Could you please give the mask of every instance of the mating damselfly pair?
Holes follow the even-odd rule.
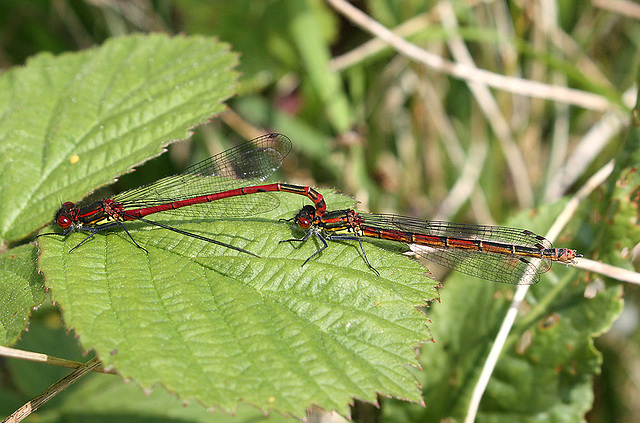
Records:
[[[398,215],[365,213],[350,209],[328,211],[322,195],[310,187],[281,183],[264,184],[265,180],[278,169],[291,149],[291,142],[287,136],[275,134],[267,134],[236,146],[193,165],[182,172],[86,205],[77,205],[71,202],[64,203],[55,216],[54,221],[64,232],[38,235],[66,235],[74,231],[87,232],[87,237],[70,250],[75,250],[99,232],[112,228],[121,227],[136,246],[144,250],[128,231],[125,222],[137,220],[204,241],[216,244],[255,256],[252,252],[220,241],[176,228],[146,217],[158,213],[174,213],[195,218],[245,216],[270,211],[279,204],[273,195],[252,195],[257,193],[286,192],[306,196],[315,204],[306,206],[291,220],[308,232],[303,238],[283,241],[305,241],[313,236],[321,241],[322,247],[304,261],[303,265],[328,247],[327,240],[352,240],[358,243],[366,263],[375,273],[379,274],[367,257],[361,239],[379,239],[411,245],[415,253],[435,263],[472,276],[504,283],[537,283],[541,274],[549,270],[553,261],[572,265],[576,257],[582,257],[575,250],[553,247],[548,240],[527,230],[506,227],[431,221]]]

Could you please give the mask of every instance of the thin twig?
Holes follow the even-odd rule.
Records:
[[[582,270],[589,271],[595,273],[614,279],[624,282],[640,285],[640,273],[603,263],[593,260],[581,258],[576,267]]]
[[[389,44],[381,39],[374,38],[341,55],[334,57],[329,63],[329,69],[333,71],[341,71],[362,62],[386,49],[390,49]],[[436,20],[434,8],[430,12],[421,14],[413,17],[394,28],[391,32],[402,38],[407,38],[422,32],[426,32],[428,25]],[[469,0],[464,4],[468,8],[474,7],[485,0]]]
[[[329,63],[329,69],[333,71],[341,71],[362,62],[380,52],[386,48],[389,49],[389,44],[378,38],[374,38],[343,54],[332,59]],[[403,38],[407,37],[424,30],[433,19],[427,14],[421,14],[410,19],[404,22],[392,30],[396,35]]]
[[[97,358],[93,358],[78,368],[68,375],[53,384],[43,392],[25,404],[5,419],[4,418],[3,423],[15,423],[20,422],[62,391],[85,375],[89,373],[100,366],[100,362]]]
[[[466,80],[483,84],[515,94],[539,98],[571,104],[591,110],[600,111],[611,110],[614,106],[604,96],[560,86],[554,86],[524,79],[497,74],[481,69],[474,69],[461,64],[455,64],[440,57],[432,54],[394,34],[388,29],[367,15],[344,0],[327,0],[334,8],[361,28],[388,43],[400,53],[413,59],[435,70]]]
[[[14,358],[29,361],[37,362],[68,368],[76,369],[84,365],[86,363],[54,357],[46,354],[38,353],[0,346],[0,356],[3,357]],[[105,370],[101,365],[92,371],[111,374],[117,374],[116,370]]]
[[[629,17],[640,20],[640,5],[634,1],[614,0],[593,0],[592,3],[593,6],[599,8],[623,15]]]

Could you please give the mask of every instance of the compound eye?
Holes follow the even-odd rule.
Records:
[[[70,218],[66,216],[62,215],[61,215],[57,217],[56,223],[63,229],[65,229],[71,226],[72,222]]]
[[[311,225],[311,223],[309,219],[303,216],[304,217],[298,217],[297,222],[296,222],[300,228],[304,229],[308,229]]]

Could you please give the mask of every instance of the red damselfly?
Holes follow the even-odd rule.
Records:
[[[152,183],[85,205],[77,205],[71,202],[64,203],[55,216],[54,222],[63,229],[63,233],[50,233],[38,235],[66,235],[74,231],[88,232],[87,237],[69,251],[74,250],[89,240],[98,232],[120,226],[136,246],[144,250],[129,233],[123,222],[136,220],[157,226],[188,236],[256,256],[249,251],[206,237],[179,229],[154,220],[148,220],[146,216],[162,212],[168,212],[196,218],[239,216],[246,216],[269,211],[278,206],[278,199],[271,195],[245,195],[280,191],[303,195],[312,200],[321,215],[326,206],[322,196],[312,188],[282,183],[260,184],[280,167],[285,157],[291,149],[291,141],[283,134],[267,134],[236,146],[193,165],[180,174],[166,177]]]
[[[416,218],[387,214],[376,214],[360,212],[351,209],[316,213],[316,209],[309,205],[302,208],[293,220],[303,229],[309,229],[303,238],[283,241],[305,241],[313,235],[321,241],[322,247],[306,260],[303,265],[328,247],[326,240],[352,240],[358,242],[366,264],[379,276],[379,272],[369,263],[361,239],[370,238],[399,242],[409,245],[412,252],[428,260],[459,272],[480,278],[498,282],[515,284],[522,283],[533,284],[539,282],[540,274],[549,270],[553,261],[573,265],[575,257],[583,257],[574,250],[563,248],[553,248],[550,241],[527,230],[505,227],[454,223],[441,221],[428,221]]]

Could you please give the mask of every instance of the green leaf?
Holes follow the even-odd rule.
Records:
[[[233,94],[237,74],[231,70],[237,60],[224,44],[202,37],[173,37],[155,34],[124,37],[110,40],[102,46],[75,53],[59,55],[41,54],[30,60],[25,67],[14,69],[0,76],[0,181],[3,188],[0,192],[0,237],[10,240],[21,239],[48,222],[62,201],[76,201],[98,187],[112,182],[113,178],[130,170],[132,166],[159,154],[168,142],[188,137],[191,129],[225,108],[221,102]]]
[[[32,245],[24,245],[7,251],[0,255],[0,345],[11,345],[16,341],[21,332],[25,329],[30,311],[33,306],[42,303],[44,299],[42,278],[36,271],[35,265],[37,257],[37,249]]]
[[[616,166],[609,180],[605,198],[597,197],[592,199],[593,206],[592,219],[597,219],[598,225],[589,224],[587,230],[595,227],[601,230],[597,235],[590,232],[589,242],[598,246],[596,250],[596,258],[610,264],[632,269],[631,254],[640,237],[640,177],[638,170],[640,163],[640,131],[638,127],[631,126],[624,147],[616,160]]]
[[[187,404],[169,393],[160,386],[150,392],[144,392],[134,383],[125,383],[120,377],[98,373],[93,373],[84,377],[37,411],[38,422],[98,421],[113,422],[175,421],[186,422],[214,421],[254,422],[266,420],[265,414],[247,405],[241,406],[235,416],[231,417],[229,415],[206,408],[195,402]],[[0,388],[0,415],[7,416],[27,401],[41,393],[43,389],[71,372],[69,369],[15,359],[7,359],[2,377],[13,382],[11,387],[4,385]],[[16,347],[28,351],[36,351],[79,361],[87,361],[90,357],[84,356],[73,333],[65,330],[53,307],[38,311],[31,320],[29,331],[22,336]],[[284,417],[275,414],[270,416],[268,421],[285,421]]]
[[[434,281],[426,277],[424,267],[392,250],[365,243],[368,258],[381,274],[379,278],[367,267],[356,242],[332,242],[321,256],[310,261],[304,268],[300,265],[320,247],[314,238],[301,246],[279,241],[305,235],[279,218],[291,218],[301,207],[300,197],[283,194],[281,207],[258,218],[177,224],[178,228],[197,232],[261,255],[261,259],[161,229],[135,224],[128,226],[131,236],[150,253],[137,248],[123,231],[99,233],[72,253],[68,251],[87,235],[74,233],[65,239],[40,237],[42,253],[40,265],[53,298],[62,308],[66,324],[76,332],[84,348],[94,349],[106,366],[115,366],[123,377],[133,379],[146,390],[159,383],[184,400],[196,399],[207,406],[234,412],[242,401],[263,409],[301,416],[313,405],[346,414],[353,397],[375,402],[378,393],[418,402],[421,398],[417,383],[406,366],[417,365],[414,347],[431,338],[423,315],[416,307],[437,296]],[[352,201],[326,192],[327,202],[335,208],[347,207]]]
[[[477,421],[512,422],[555,421],[562,422],[581,422],[593,403],[593,376],[600,372],[601,354],[593,347],[593,338],[608,329],[621,311],[621,290],[619,284],[611,284],[591,298],[585,297],[586,279],[578,269],[556,264],[529,292],[481,402]],[[394,402],[384,405],[383,410],[390,421],[422,421],[463,420],[468,408],[471,394],[491,346],[513,297],[514,287],[488,283],[460,275],[454,275],[446,280],[440,303],[434,304],[429,315],[435,343],[423,346],[420,360],[424,370],[420,375],[426,407]],[[524,227],[525,220],[534,231],[541,232],[538,228],[561,210],[563,202],[539,209],[533,223],[530,214],[522,214],[516,223],[509,226]]]

